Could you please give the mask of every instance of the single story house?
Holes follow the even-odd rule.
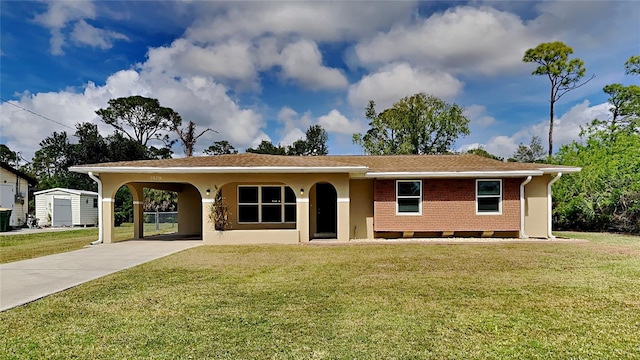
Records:
[[[134,213],[134,237],[143,238],[143,187],[176,191],[178,195],[178,233],[187,236],[200,236],[205,244],[296,243],[322,238],[329,238],[338,240],[410,237],[459,236],[482,236],[551,238],[551,186],[562,174],[578,172],[580,168],[546,164],[508,163],[473,155],[318,156],[314,157],[244,154],[106,163],[71,167],[71,171],[87,174],[98,182],[101,199],[101,236],[105,244],[113,241],[114,195],[123,184],[132,190]],[[229,206],[231,227],[225,231],[216,231],[209,219],[209,212],[218,188]]]
[[[37,184],[36,180],[30,176],[16,169],[4,162],[0,162],[0,208],[12,209],[12,211],[9,222],[9,226],[16,227],[22,226],[27,220],[29,197],[29,185],[33,186]]]
[[[35,197],[35,202],[36,216],[39,220],[39,225],[44,225],[56,227],[69,226],[95,226],[98,222],[98,193],[89,191],[61,188],[53,188],[40,191],[34,193]]]

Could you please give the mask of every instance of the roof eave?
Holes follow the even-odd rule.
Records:
[[[535,176],[543,175],[543,172],[538,170],[520,170],[516,171],[459,171],[449,172],[445,171],[427,172],[368,172],[362,177],[367,178],[475,178],[512,177]]]
[[[540,168],[540,169],[544,174],[563,173],[567,174],[570,173],[575,173],[579,172],[583,169],[579,167],[546,167],[544,168]]]
[[[329,166],[323,167],[272,167],[268,166],[260,167],[128,167],[124,166],[114,167],[87,167],[84,166],[80,167],[69,167],[70,171],[86,174],[90,172],[97,174],[104,173],[205,173],[299,173],[365,173],[369,168],[362,166],[357,166],[333,167]]]

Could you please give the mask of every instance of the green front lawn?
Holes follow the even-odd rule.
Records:
[[[0,263],[4,263],[34,258],[69,251],[80,249],[87,246],[98,238],[98,229],[94,228],[78,229],[76,228],[65,231],[52,231],[28,234],[9,234],[0,236]],[[144,233],[149,236],[161,233],[166,233],[175,232],[176,224],[161,224],[159,232],[155,228],[155,224],[144,224]],[[115,228],[115,233],[116,241],[125,240],[133,238],[133,225],[129,223]]]
[[[541,359],[625,359],[640,358],[640,238],[587,233],[590,243],[550,244],[428,245],[420,244],[336,246],[202,246],[114,274],[0,314],[0,355],[10,358],[131,358],[328,359],[444,358],[455,359],[482,358]]]

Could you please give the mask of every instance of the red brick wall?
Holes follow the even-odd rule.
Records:
[[[475,202],[476,179],[423,179],[423,190],[422,215],[396,215],[395,180],[376,180],[374,184],[374,231],[406,231],[423,232],[454,231],[518,231],[520,227],[520,202],[519,185],[524,179],[503,178],[502,215],[476,215]]]

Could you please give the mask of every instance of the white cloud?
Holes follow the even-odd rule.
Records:
[[[494,124],[497,120],[495,118],[486,114],[487,108],[483,105],[479,105],[475,104],[465,108],[464,115],[468,117],[472,126],[476,125],[479,127],[487,127]]]
[[[59,2],[49,2],[47,12],[34,16],[34,21],[50,29],[51,37],[50,41],[51,53],[55,55],[63,55],[64,52],[62,48],[65,43],[65,37],[62,30],[70,22],[88,18],[92,20],[95,16],[95,8],[93,3],[89,1],[61,1]]]
[[[465,153],[470,150],[476,149],[483,148],[483,145],[480,143],[475,142],[477,143],[465,144],[463,145],[458,148],[457,152],[464,153]]]
[[[270,139],[263,131],[265,125],[261,116],[253,110],[240,107],[236,102],[227,95],[227,88],[209,78],[195,76],[178,78],[164,75],[159,76],[154,72],[128,70],[118,72],[110,76],[102,87],[91,83],[87,84],[81,94],[69,90],[47,93],[25,94],[18,100],[18,105],[74,128],[76,123],[88,121],[98,124],[103,136],[110,133],[114,130],[98,121],[95,110],[106,107],[109,99],[134,95],[139,95],[157,98],[163,106],[171,107],[180,114],[185,121],[193,121],[200,131],[210,127],[220,133],[216,134],[209,132],[197,142],[197,151],[207,147],[213,141],[224,139],[229,140],[234,146],[241,148],[255,145],[261,139]],[[38,148],[38,143],[54,131],[66,131],[70,136],[76,131],[55,124],[24,111],[18,111],[9,104],[3,103],[0,107],[2,118],[2,135],[11,149],[19,149],[25,157],[30,158]],[[176,146],[175,151],[181,152]]]
[[[186,39],[176,39],[169,47],[158,47],[149,50],[147,61],[140,66],[147,71],[170,74],[174,76],[211,76],[218,80],[237,80],[245,84],[255,82],[256,74],[252,45],[247,42],[233,40],[215,45],[199,46]]]
[[[288,146],[298,140],[306,138],[305,130],[313,123],[313,119],[311,113],[308,111],[299,116],[298,113],[289,107],[285,106],[279,112],[277,116],[278,121],[282,126],[279,131],[280,137],[279,145]]]
[[[332,109],[329,113],[318,118],[318,124],[322,126],[327,132],[331,132],[345,134],[350,134],[357,133],[362,131],[362,125],[355,121],[350,121],[336,109]]]
[[[520,18],[512,13],[500,11],[490,7],[477,8],[466,6],[451,8],[443,13],[437,13],[414,24],[394,26],[390,31],[379,34],[370,40],[359,43],[354,50],[362,63],[371,65],[382,64],[394,61],[405,61],[409,63],[453,72],[494,74],[522,66],[522,57],[526,49],[536,45],[541,39],[530,32]]]
[[[604,103],[591,106],[587,99],[582,102],[574,106],[560,117],[554,121],[554,126],[553,139],[555,152],[563,145],[579,140],[580,127],[588,125],[591,121],[597,118],[604,119],[610,115],[609,110],[610,104]],[[543,120],[539,122],[525,127],[510,136],[504,135],[495,136],[491,138],[483,145],[484,149],[490,153],[501,157],[508,158],[512,156],[520,143],[529,144],[532,136],[539,136],[542,140],[543,145],[547,148],[548,144],[548,120]]]
[[[327,89],[343,89],[347,87],[348,82],[344,75],[337,69],[324,67],[322,64],[322,56],[315,42],[303,40],[287,45],[282,51],[281,56],[281,64],[285,78],[293,79],[300,83],[305,87],[312,90]]]
[[[114,40],[129,40],[126,35],[113,31],[97,28],[87,23],[85,19],[95,19],[97,15],[96,7],[92,1],[50,1],[46,12],[35,15],[34,21],[49,29],[51,36],[50,42],[51,52],[54,55],[64,55],[63,47],[66,45],[66,29],[69,24],[74,24],[73,30],[70,33],[71,40],[76,44],[87,45],[100,48],[104,50],[111,48]]]
[[[283,137],[280,140],[279,145],[285,146],[289,146],[293,144],[295,141],[304,139],[306,138],[306,134],[301,129],[297,128],[292,128],[289,132],[285,133]]]
[[[364,108],[370,99],[375,101],[377,110],[386,109],[403,97],[422,92],[444,99],[451,99],[461,91],[463,84],[448,73],[417,69],[406,63],[400,63],[385,67],[375,73],[364,76],[358,83],[351,85],[348,91],[348,99],[350,104],[357,107]]]
[[[316,1],[298,2],[266,2],[240,2],[220,4],[215,2],[200,4],[200,18],[186,32],[187,37],[197,42],[205,43],[230,38],[258,38],[265,34],[271,34],[278,38],[288,38],[293,35],[317,41],[329,41],[357,39],[387,28],[397,21],[405,19],[414,11],[415,3],[410,1],[382,3],[369,6],[360,2],[320,2]]]
[[[97,28],[89,24],[84,20],[80,20],[75,25],[70,35],[73,41],[78,44],[88,45],[94,47],[98,47],[105,50],[111,48],[114,40],[130,40],[126,35],[116,32]]]

